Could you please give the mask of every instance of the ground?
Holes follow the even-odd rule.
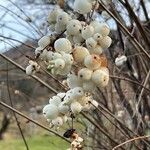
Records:
[[[32,150],[66,150],[69,146],[69,144],[61,139],[55,136],[43,135],[44,136],[40,135],[42,136],[35,136],[31,138],[27,138],[27,142],[29,146],[29,149]],[[22,140],[20,139],[15,139],[13,140],[14,139],[10,140],[0,141],[0,149],[7,150],[26,150],[26,149]]]

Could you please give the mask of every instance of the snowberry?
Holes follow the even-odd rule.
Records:
[[[38,46],[44,48],[50,44],[51,43],[51,39],[50,36],[43,36],[38,42]]]
[[[65,114],[62,118],[64,123],[66,123],[68,120],[68,118]]]
[[[62,55],[59,53],[56,52],[52,54],[52,60],[59,59],[57,58],[62,58]]]
[[[100,45],[96,45],[96,47],[94,49],[90,50],[89,50],[91,54],[95,54],[99,55],[102,54],[103,50],[101,46]]]
[[[55,31],[55,24],[51,24],[49,27],[49,30],[53,32]]]
[[[40,66],[35,62],[31,60],[30,59],[29,64],[26,68],[26,74],[28,75],[32,75],[33,74],[40,69]]]
[[[82,97],[83,95],[84,97],[84,93],[83,88],[79,87],[74,87],[76,88],[72,89],[73,91],[72,95],[71,93],[72,98],[77,99]]]
[[[70,65],[66,64],[64,67],[64,68],[61,69],[61,68],[58,69],[56,73],[57,74],[62,75],[63,76],[68,74],[71,70],[71,65],[69,64]]]
[[[101,15],[106,19],[110,19],[110,15],[105,11],[102,11]]]
[[[42,59],[42,60],[46,60],[47,58],[47,53],[48,53],[47,49],[45,49],[42,47],[37,47],[35,50],[35,55]]]
[[[86,14],[90,12],[92,8],[92,4],[86,0],[75,0],[74,5],[74,11],[78,12],[80,14]]]
[[[75,102],[71,103],[70,107],[72,112],[75,114],[76,114],[80,113],[82,109],[82,105],[78,102]]]
[[[43,115],[48,119],[55,119],[58,115],[58,107],[57,106],[52,104],[50,104],[46,105],[43,109]]]
[[[94,54],[90,55],[89,55],[85,57],[84,61],[84,65],[88,68],[92,70],[98,69],[101,65],[100,57],[98,55]]]
[[[62,56],[63,60],[64,58],[65,64],[69,64],[72,65],[73,63],[73,56],[71,54],[63,53]]]
[[[91,37],[87,39],[86,40],[86,47],[89,49],[94,49],[96,47],[97,43],[94,39],[95,38]]]
[[[71,88],[80,87],[82,86],[82,82],[81,81],[76,75],[72,74],[68,74],[67,79],[67,86],[68,84],[69,88],[73,89]]]
[[[68,105],[69,104],[70,104],[74,101],[76,100],[74,98],[73,100],[72,93],[66,93],[66,97],[65,95],[63,103]]]
[[[106,48],[110,47],[111,43],[112,43],[112,39],[108,36],[103,37],[100,41],[99,39],[99,43],[101,47],[106,49]]]
[[[67,104],[66,106],[64,102],[63,102],[61,103],[60,104],[58,107],[59,112],[63,114],[67,114],[69,111],[69,106]]]
[[[76,46],[73,51],[73,56],[75,61],[79,63],[82,63],[83,62],[85,57],[89,55],[89,51],[84,47],[80,46]]]
[[[116,67],[117,65],[118,67],[123,65],[127,60],[127,57],[124,55],[117,57],[115,60]]]
[[[33,66],[31,65],[30,65],[26,67],[26,74],[28,75],[32,75],[34,72]]]
[[[98,42],[104,37],[100,34],[98,32],[97,34],[96,32],[93,36],[94,40]]]
[[[57,23],[61,24],[62,25],[66,25],[67,24],[69,20],[69,15],[65,12],[61,12],[63,13],[58,14],[57,19]]]
[[[79,70],[78,74],[78,78],[82,80],[90,80],[92,75],[92,73],[93,71],[87,68],[81,68],[83,69]]]
[[[57,106],[61,103],[61,98],[58,96],[52,96],[54,97],[50,98],[49,103]]]
[[[74,44],[73,37],[74,36],[70,35],[67,34],[66,38],[69,40],[72,45]]]
[[[67,34],[68,35],[73,35],[71,36],[78,35],[79,34],[82,28],[82,26],[80,22],[80,21],[74,19],[70,21],[69,21],[66,28]]]
[[[91,92],[95,90],[96,86],[93,82],[94,81],[88,80],[90,81],[83,82],[82,88],[83,86],[84,91],[88,92],[92,93]]]
[[[94,34],[94,30],[93,26],[87,25],[89,26],[83,27],[83,28],[81,32],[82,34],[82,36],[85,40],[93,36]]]
[[[56,23],[55,26],[55,32],[59,34],[60,34],[65,31],[66,27],[66,26],[62,24]]]
[[[83,96],[78,102],[83,106],[90,104],[89,103],[90,100],[91,102],[91,97],[89,96]]]
[[[66,93],[59,93],[56,95],[62,99],[65,97]]]
[[[96,20],[92,21],[90,24],[91,27],[92,25],[94,29],[98,26],[99,26],[100,23]]]
[[[105,23],[99,23],[98,26],[95,27],[95,33],[99,33],[103,36],[107,36],[110,32],[110,30],[109,26]]]
[[[52,124],[57,127],[64,125],[63,124],[63,119],[60,117],[58,117],[52,120]]]
[[[58,7],[54,8],[48,15],[48,20],[47,18],[48,23],[52,24],[50,23],[56,23],[57,16],[63,11]]]
[[[54,67],[63,69],[65,66],[65,61],[63,59],[59,58],[55,60],[54,61]]]
[[[97,85],[101,87],[106,87],[104,86],[108,85],[109,80],[109,76],[108,69],[99,69],[95,71],[94,71],[92,75],[92,81]]]
[[[72,47],[70,41],[68,39],[64,38],[59,38],[59,39],[55,41],[54,46],[54,47],[57,52],[61,52],[62,51],[68,53],[70,53],[72,51]]]
[[[36,68],[34,69],[38,69],[39,68],[39,64],[38,66],[37,62],[30,60],[29,63],[31,65],[34,67]]]
[[[53,52],[51,51],[47,51],[46,57],[47,61],[51,61],[53,58]]]
[[[81,45],[82,42],[84,42],[84,40],[80,32],[78,35],[74,35],[73,37],[73,41],[76,45],[77,44]]]

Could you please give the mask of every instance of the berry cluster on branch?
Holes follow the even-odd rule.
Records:
[[[95,0],[75,0],[74,5],[74,11],[86,17],[91,20],[87,22],[81,21],[67,13],[57,6],[48,14],[48,22],[49,28],[52,32],[51,35],[46,35],[41,38],[38,42],[38,46],[35,50],[35,54],[36,58],[45,62],[46,68],[50,72],[55,76],[66,76],[66,80],[62,82],[68,86],[68,91],[63,93],[59,93],[49,99],[49,103],[43,109],[43,114],[44,116],[50,124],[51,127],[55,127],[57,129],[61,126],[66,122],[70,120],[82,111],[87,111],[95,109],[98,105],[97,101],[93,97],[93,93],[97,86],[102,88],[107,86],[109,81],[109,71],[107,67],[107,60],[103,53],[105,49],[109,48],[113,40],[109,36],[110,30],[108,25],[104,22],[100,22],[96,20],[92,20],[92,16],[91,15],[96,8],[95,8],[97,1]],[[39,65],[33,61],[29,61],[29,65],[26,69],[26,73],[30,76],[40,69]],[[71,146],[73,147],[72,150],[77,150],[80,149],[74,146],[76,145],[81,145],[76,143],[79,138],[79,143],[83,141],[74,133],[76,137]]]

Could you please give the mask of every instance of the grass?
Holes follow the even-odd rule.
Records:
[[[53,135],[49,136],[36,136],[31,138],[27,138],[27,142],[29,146],[29,149],[32,150],[66,150],[69,146],[69,144],[63,140],[55,136],[51,136]],[[3,150],[26,150],[26,149],[22,140],[23,139],[13,139],[11,140],[7,140],[9,141],[3,140],[5,141],[0,141],[0,150],[2,149]]]

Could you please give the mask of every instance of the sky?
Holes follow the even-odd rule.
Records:
[[[47,27],[46,20],[48,12],[49,11],[51,10],[52,6],[48,5],[39,4],[41,0],[36,0],[36,3],[32,4],[26,3],[27,0],[21,0],[17,1],[17,7],[13,4],[8,1],[10,0],[0,0],[0,35],[18,40],[22,42],[26,41],[27,39],[32,40],[36,40],[42,37],[41,31],[45,36],[45,34],[49,34],[48,28]],[[6,51],[6,46],[7,48],[7,49],[13,46],[19,45],[21,43],[15,42],[12,40],[5,40],[8,42],[7,45],[3,43],[5,42],[0,41],[0,53]],[[113,19],[111,19],[107,21],[107,22],[111,29],[115,29],[116,27],[115,23]],[[147,0],[147,4],[146,5],[149,13],[150,11],[150,2]],[[139,18],[144,18],[143,13],[140,9]],[[138,5],[138,0],[134,0],[133,6],[134,5]],[[26,22],[30,16],[31,20],[32,18],[32,23]],[[128,18],[124,12],[123,16],[126,17],[127,22],[128,22]],[[102,17],[97,20],[104,21]],[[26,13],[27,14],[22,13],[22,9]],[[4,40],[5,39],[0,37],[0,40]],[[12,0],[12,2],[15,2],[16,0]],[[21,7],[21,10],[17,9]],[[33,0],[29,0],[27,1],[31,1]],[[40,31],[36,31],[39,30],[40,28]],[[121,7],[120,10],[122,9]]]

